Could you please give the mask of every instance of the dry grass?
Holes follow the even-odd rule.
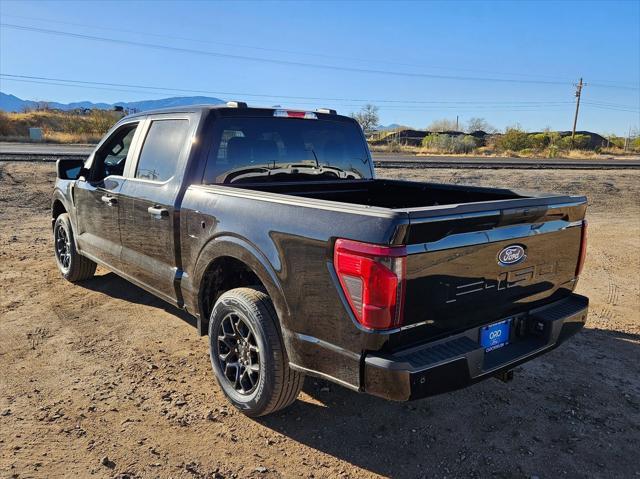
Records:
[[[90,143],[97,142],[108,130],[112,125],[122,117],[121,113],[112,111],[96,110],[86,113],[53,111],[49,110],[20,113],[8,113],[0,112],[0,140],[27,141],[29,136],[29,128],[35,127],[42,128],[44,140],[57,143]]]
[[[612,148],[602,149],[598,152],[587,150],[561,150],[557,151],[553,154],[548,150],[534,150],[530,149],[517,151],[509,150],[499,150],[489,147],[481,147],[477,148],[471,153],[443,153],[439,151],[427,148],[395,145],[379,145],[377,146],[370,146],[370,151],[380,153],[398,153],[413,154],[422,157],[436,156],[441,157],[461,158],[478,157],[494,158],[498,157],[519,158],[553,158],[568,159],[601,160],[613,157],[617,159],[638,159],[638,153],[617,148]]]
[[[396,153],[417,154],[421,152],[423,148],[397,144],[399,143],[390,143],[382,145],[369,145],[370,152],[387,153]]]
[[[103,134],[74,133],[55,132],[47,133],[44,136],[45,142],[71,144],[97,144],[102,138]]]

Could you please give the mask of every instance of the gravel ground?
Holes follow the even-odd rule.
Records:
[[[309,377],[297,403],[284,412],[257,420],[248,419],[228,406],[210,371],[206,338],[197,337],[189,317],[100,268],[97,277],[81,285],[71,285],[60,278],[53,259],[48,203],[54,180],[54,164],[0,163],[0,477],[183,477],[187,478],[366,477],[540,477],[640,477],[638,446],[640,439],[640,224],[640,171],[408,170],[385,169],[380,175],[440,182],[464,183],[585,194],[590,198],[589,256],[577,291],[592,298],[588,327],[566,345],[517,369],[514,380],[506,385],[492,379],[462,391],[411,403],[394,403],[358,394]]]

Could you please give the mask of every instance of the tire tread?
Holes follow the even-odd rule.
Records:
[[[273,386],[273,393],[268,403],[262,410],[248,413],[252,416],[263,416],[285,408],[293,403],[298,396],[304,381],[304,374],[290,368],[279,331],[277,327],[278,318],[270,298],[262,288],[256,287],[242,287],[228,291],[224,295],[233,295],[237,298],[242,300],[256,318],[264,318],[263,325],[266,336],[264,340],[270,344],[275,362],[275,380]]]
[[[78,252],[75,247],[73,230],[67,213],[63,213],[56,218],[56,226],[59,221],[65,223],[70,239],[72,253],[71,264],[69,269],[66,273],[62,272],[63,276],[70,282],[77,282],[89,279],[93,277],[97,267],[96,263]]]

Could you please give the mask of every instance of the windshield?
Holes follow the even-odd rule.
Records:
[[[205,173],[204,183],[236,183],[240,182],[357,179],[371,178],[368,152],[359,127],[354,122],[266,117],[218,118],[213,136],[213,145],[210,152]]]

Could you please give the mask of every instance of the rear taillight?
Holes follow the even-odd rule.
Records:
[[[587,227],[588,225],[587,220],[583,220],[581,235],[580,251],[577,265],[576,267],[575,276],[578,277],[582,272],[586,256],[587,244]]]
[[[389,329],[402,325],[405,287],[406,263],[406,248],[402,246],[381,246],[341,239],[335,242],[334,259],[334,265],[341,287],[358,322],[368,329]]]

